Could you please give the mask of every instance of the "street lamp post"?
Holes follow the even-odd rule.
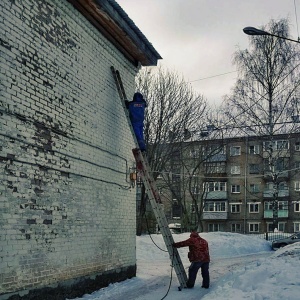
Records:
[[[278,187],[277,174],[273,173],[273,203],[272,202],[273,210],[273,231],[277,226],[278,228]],[[281,36],[267,32],[263,30],[258,29],[254,27],[245,27],[243,30],[244,33],[248,35],[268,36],[272,36],[277,38],[286,40],[298,43],[300,43],[300,41],[299,40],[295,40],[282,36]],[[273,137],[273,129],[274,125],[273,123],[272,108],[272,103],[270,100],[269,111],[269,121],[270,133]],[[275,172],[274,168],[274,164],[272,156],[273,155],[273,151],[271,151],[271,158],[270,156],[272,167],[272,172]]]
[[[281,36],[274,34],[258,29],[254,27],[245,27],[243,30],[244,33],[248,35],[264,35],[276,37],[282,39],[288,40],[293,42],[300,43],[300,41]]]

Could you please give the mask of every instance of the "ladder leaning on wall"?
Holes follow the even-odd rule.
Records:
[[[112,66],[111,65],[111,69],[117,88],[125,113],[129,126],[135,142],[136,148],[132,150],[136,161],[137,170],[142,178],[145,189],[148,196],[155,216],[161,232],[170,257],[170,259],[176,273],[180,285],[179,289],[186,288],[187,276],[185,271],[180,257],[177,248],[171,247],[174,242],[173,237],[171,232],[165,215],[163,210],[162,203],[156,184],[151,173],[150,167],[146,158],[139,149],[138,143],[133,129],[125,103],[125,100],[127,100],[126,95],[119,71]]]

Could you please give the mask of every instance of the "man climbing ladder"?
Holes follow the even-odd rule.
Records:
[[[145,144],[143,131],[144,129],[144,121],[145,109],[147,106],[147,104],[143,97],[144,96],[140,93],[138,92],[134,94],[133,99],[130,103],[128,100],[125,100],[125,104],[127,108],[129,111],[129,117],[131,121],[135,135],[137,139],[139,146],[139,147],[142,152],[146,151],[146,147]]]
[[[179,289],[187,287],[186,283],[187,281],[187,277],[180,257],[177,249],[172,247],[174,243],[173,237],[168,225],[168,223],[161,204],[162,203],[161,199],[146,158],[142,155],[141,148],[139,144],[133,127],[129,117],[125,102],[127,100],[125,92],[119,72],[112,67],[111,69],[124,109],[126,117],[134,139],[136,146],[136,148],[132,150],[136,161],[137,170],[142,178],[145,189],[148,196],[155,216],[166,245],[172,265],[174,268],[180,285]]]

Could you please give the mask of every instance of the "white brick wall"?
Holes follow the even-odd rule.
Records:
[[[133,142],[110,70],[111,65],[120,70],[128,96],[132,96],[134,89],[134,77],[137,71],[87,20],[65,0],[1,0],[0,5],[0,197],[1,224],[0,241],[0,295],[27,289],[38,288],[75,278],[97,274],[122,268],[122,271],[135,266],[135,191],[129,188],[127,173],[133,162],[131,150]]]

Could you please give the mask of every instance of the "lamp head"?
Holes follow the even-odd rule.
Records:
[[[243,30],[244,33],[248,35],[269,35],[271,34],[267,32],[256,28],[254,27],[245,27]]]

